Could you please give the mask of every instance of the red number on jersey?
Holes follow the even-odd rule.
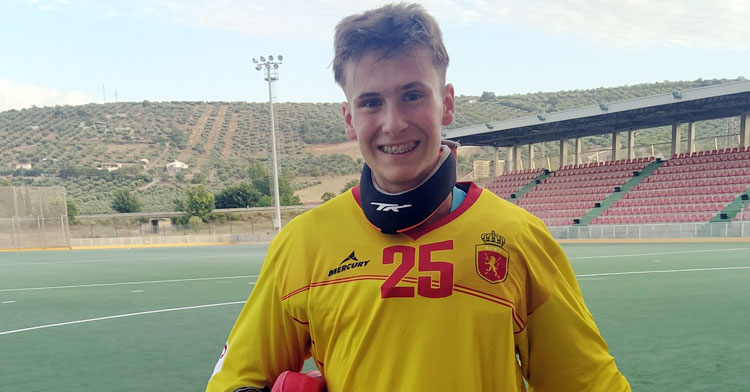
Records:
[[[452,240],[423,245],[419,246],[419,262],[418,271],[423,272],[438,272],[437,287],[432,287],[432,278],[429,274],[425,276],[419,276],[417,282],[417,293],[421,296],[431,298],[438,298],[451,296],[453,286],[453,263],[441,261],[432,261],[432,252],[453,249]],[[396,269],[386,280],[381,287],[381,298],[400,297],[414,297],[414,288],[397,286],[414,266],[416,253],[415,247],[399,245],[383,249],[383,264],[394,264],[396,254],[401,254],[401,263]]]
[[[398,297],[414,297],[414,287],[397,287],[397,285],[413,267],[415,262],[415,252],[414,248],[407,246],[393,246],[384,249],[383,254],[383,264],[390,264],[394,263],[395,255],[401,253],[401,263],[398,267],[381,286],[381,298]]]
[[[439,275],[437,288],[432,288],[432,276],[418,276],[418,294],[423,297],[436,298],[446,297],[451,295],[454,281],[453,277],[454,265],[448,262],[434,261],[431,260],[432,252],[436,251],[453,249],[451,240],[441,242],[423,245],[419,247],[419,271],[436,271]]]

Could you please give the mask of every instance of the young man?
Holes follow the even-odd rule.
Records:
[[[348,138],[357,140],[365,161],[360,186],[291,221],[271,244],[258,282],[230,335],[226,348],[208,385],[207,391],[238,391],[267,390],[284,370],[300,371],[306,358],[313,357],[330,391],[525,391],[524,379],[531,391],[630,391],[630,386],[618,370],[585,304],[567,258],[541,222],[529,213],[470,183],[456,183],[455,158],[450,149],[440,144],[441,127],[451,124],[454,111],[454,87],[444,82],[448,60],[437,24],[418,4],[387,5],[343,20],[336,29],[334,73],[348,100],[341,106]]]

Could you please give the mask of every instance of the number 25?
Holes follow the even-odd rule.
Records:
[[[417,292],[419,296],[431,298],[440,298],[452,295],[454,267],[452,263],[440,261],[432,261],[432,252],[453,249],[453,240],[448,240],[419,246],[418,270],[422,272],[438,272],[439,276],[437,289],[432,287],[432,278],[429,274],[424,276],[417,276]],[[410,246],[398,245],[383,249],[383,264],[394,264],[397,254],[400,254],[401,263],[396,269],[386,280],[381,287],[381,298],[400,297],[414,297],[414,286],[396,286],[415,265],[416,248]]]

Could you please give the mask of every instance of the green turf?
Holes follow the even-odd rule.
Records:
[[[0,390],[111,391],[202,390],[242,304],[234,304],[117,318],[6,334],[2,332],[43,325],[155,310],[243,301],[253,286],[266,246],[223,246],[214,247],[0,253]],[[618,365],[636,391],[744,391],[750,383],[748,372],[750,317],[750,269],[721,269],[750,266],[750,244],[687,244],[565,245],[588,305],[608,343]],[[243,278],[28,290],[43,287],[243,276]],[[667,270],[661,273],[590,276],[585,275]]]

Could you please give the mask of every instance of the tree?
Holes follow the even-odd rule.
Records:
[[[73,201],[68,199],[66,202],[68,222],[71,223],[75,221],[75,218],[78,213],[78,209],[74,202]]]
[[[186,211],[184,203],[186,202],[182,199],[177,198],[172,200],[174,211],[179,211],[183,212]]]
[[[195,174],[194,174],[191,180],[191,183],[194,184],[199,184],[203,183],[207,180],[207,176],[204,173],[200,172]]]
[[[248,175],[254,188],[255,188],[262,194],[269,196],[271,195],[269,180],[269,174],[266,168],[262,163],[255,162],[248,168]]]
[[[203,185],[198,185],[187,188],[185,192],[185,200],[184,207],[189,217],[196,216],[200,218],[204,221],[207,221],[209,213],[214,210],[215,200],[214,195],[209,192]]]
[[[142,205],[140,201],[134,193],[128,190],[123,189],[115,191],[111,206],[112,209],[120,213],[125,213],[138,212],[142,210]]]
[[[215,196],[215,204],[216,208],[236,208],[255,207],[259,204],[262,194],[248,182],[243,182],[238,184],[232,185],[224,189]]]
[[[324,202],[326,202],[332,199],[336,196],[334,193],[330,192],[326,192],[321,196],[321,200]]]
[[[269,204],[266,205],[272,205],[273,197],[270,183],[271,181],[270,176],[265,166],[256,162],[248,170],[248,175],[252,181],[252,185],[257,191],[268,198]],[[287,176],[279,176],[279,185],[280,205],[288,206],[289,205],[298,205],[302,203],[298,196],[294,195],[294,190]],[[264,201],[263,197],[261,200]]]
[[[496,96],[494,92],[490,92],[487,91],[483,92],[479,99],[480,102],[496,101]]]
[[[345,185],[340,192],[342,194],[346,192],[350,189],[354,187],[359,185],[359,180],[357,179],[353,179],[349,181],[345,184]]]

